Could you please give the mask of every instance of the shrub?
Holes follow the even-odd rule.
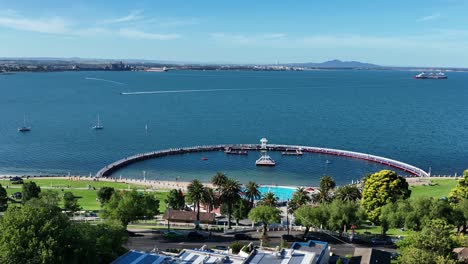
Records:
[[[233,242],[230,246],[231,250],[232,250],[232,254],[238,254],[240,251],[244,246],[243,244],[237,241]]]

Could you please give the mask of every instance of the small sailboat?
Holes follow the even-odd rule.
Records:
[[[100,122],[100,117],[98,114],[97,119],[97,121],[96,125],[91,128],[95,130],[100,130],[104,128]]]
[[[23,122],[23,126],[19,127],[18,130],[20,132],[27,132],[31,130],[31,127],[28,127],[26,124],[26,117],[24,116]]]
[[[147,134],[148,130],[148,126],[149,125],[145,124],[145,131]]]

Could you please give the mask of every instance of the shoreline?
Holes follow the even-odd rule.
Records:
[[[34,180],[59,179],[75,181],[87,181],[110,182],[139,185],[143,185],[155,189],[164,190],[179,189],[186,191],[190,182],[184,181],[158,180],[152,180],[124,178],[98,178],[94,176],[74,175],[39,175],[22,175],[0,174],[0,180],[7,180],[13,177],[20,177],[24,179]],[[405,178],[410,186],[426,185],[430,180],[445,179],[449,179],[456,180],[460,179],[460,176],[433,176],[429,177],[407,177]],[[260,187],[274,187],[291,189],[295,189],[299,187],[309,188],[310,187],[318,189],[320,187],[314,186],[290,185],[283,185],[261,184]],[[202,182],[203,185],[213,188],[212,184],[208,182]]]

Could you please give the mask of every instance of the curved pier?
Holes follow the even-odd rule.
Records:
[[[222,151],[228,148],[234,149],[251,150],[260,150],[261,146],[260,144],[223,144],[221,145],[199,146],[180,148],[175,148],[138,154],[116,161],[104,167],[96,173],[96,177],[107,177],[113,172],[132,163],[144,160],[172,155],[188,153],[214,151]],[[303,150],[303,152],[307,152],[340,156],[359,159],[386,165],[392,167],[405,171],[412,175],[420,177],[429,177],[430,174],[421,169],[406,163],[395,160],[369,154],[336,149],[324,148],[307,146],[287,145],[268,144],[267,147],[269,151]]]

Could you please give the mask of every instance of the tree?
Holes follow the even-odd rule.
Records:
[[[329,191],[325,191],[321,189],[318,191],[319,192],[312,195],[312,201],[317,204],[323,204],[331,202],[333,199]]]
[[[165,200],[166,206],[169,208],[176,210],[183,210],[185,207],[185,197],[181,190],[173,189],[171,190],[170,190]]]
[[[41,187],[37,186],[35,182],[25,182],[22,187],[22,200],[23,204],[27,202],[29,200],[33,198],[38,198],[41,191]]]
[[[121,226],[105,224],[92,225],[70,221],[67,216],[62,213],[60,208],[54,204],[56,192],[43,192],[40,199],[34,198],[30,200],[21,207],[10,207],[0,221],[0,263],[8,264],[19,263],[101,263],[109,263],[126,251],[122,246],[126,239],[126,232]]]
[[[455,188],[453,188],[450,192],[448,196],[449,199],[452,204],[457,204],[460,200],[464,199],[468,199],[468,169],[466,170],[465,170],[463,174],[463,178],[459,180]]]
[[[227,204],[228,224],[228,229],[231,229],[231,219],[233,204],[239,200],[240,198],[239,192],[241,191],[241,186],[239,182],[233,179],[227,179],[225,183],[221,186],[220,187],[220,202],[223,204]]]
[[[409,187],[407,181],[402,177],[397,175],[394,171],[386,170],[382,170],[369,176],[365,183],[362,196],[361,204],[366,210],[369,220],[377,224],[380,222],[379,217],[380,219],[381,208],[388,203],[393,203],[400,199],[406,199],[410,197],[411,191],[407,188]]]
[[[263,230],[262,235],[266,235],[267,231],[267,227],[268,225],[279,221],[280,217],[281,211],[275,207],[268,206],[264,205],[259,205],[254,208],[249,212],[248,217],[251,221],[256,222],[261,222],[263,225]]]
[[[213,188],[207,187],[205,187],[205,190],[204,195],[202,201],[203,204],[208,207],[208,211],[210,212],[214,210],[218,203],[217,198],[217,196]]]
[[[202,183],[199,180],[195,179],[188,185],[187,190],[187,200],[189,203],[193,203],[197,211],[197,228],[200,220],[200,204],[204,198],[206,190]]]
[[[320,180],[320,189],[324,191],[325,192],[327,192],[335,188],[336,184],[336,183],[332,177],[330,176],[322,176]]]
[[[305,228],[304,236],[306,236],[310,228],[314,226],[316,227],[320,227],[326,224],[329,216],[328,212],[324,206],[303,205],[294,211],[295,223],[304,226]]]
[[[412,233],[406,238],[398,243],[402,253],[401,257],[399,259],[401,263],[447,263],[452,262],[451,257],[451,250],[457,245],[455,240],[452,238],[450,233],[453,228],[453,226],[447,224],[447,222],[441,219],[429,220],[423,228],[421,232],[416,232]],[[440,261],[447,260],[444,262]]]
[[[6,189],[2,187],[1,183],[0,185],[0,212],[2,212],[6,210],[7,208],[7,203],[8,199]]]
[[[70,212],[70,214],[74,214],[73,213],[80,210],[81,208],[81,207],[78,202],[78,198],[74,196],[72,192],[65,192],[63,196],[64,208],[65,210]]]
[[[360,191],[358,187],[355,185],[345,185],[340,187],[336,190],[336,192],[334,198],[338,199],[342,201],[356,201],[360,199],[361,199],[362,196]]]
[[[274,193],[270,191],[267,191],[263,196],[260,202],[263,205],[272,207],[276,207],[277,205],[278,199]]]
[[[353,201],[344,202],[339,200],[335,200],[327,205],[321,205],[326,207],[329,217],[328,215],[327,228],[330,230],[339,230],[343,229],[343,232],[346,232],[348,226],[352,225],[356,225],[360,222],[361,218],[359,213],[360,209],[358,203]]]
[[[406,200],[401,200],[396,203],[391,203],[382,207],[381,211],[380,222],[383,229],[383,235],[388,228],[399,228],[404,227],[407,229],[415,231],[421,231],[428,221],[437,219],[441,219],[452,225],[458,226],[459,228],[465,224],[466,219],[463,210],[451,207],[447,199],[435,199],[431,197],[421,197],[416,199]]]
[[[141,220],[149,218],[152,218],[159,213],[159,201],[153,193],[139,193],[135,190],[120,193],[116,192],[114,193],[108,203],[106,203],[103,209],[102,216],[104,219],[117,220],[125,227],[131,222],[137,220]]]
[[[245,196],[250,202],[250,208],[253,208],[254,206],[254,201],[257,200],[261,198],[261,194],[259,190],[259,185],[256,183],[250,180],[246,186],[245,192]]]
[[[218,189],[219,189],[226,183],[228,179],[226,175],[225,174],[221,172],[217,172],[213,177],[211,181],[212,184]]]
[[[101,205],[102,206],[109,201],[113,194],[114,194],[115,190],[113,187],[102,187],[98,190],[97,195],[97,197]]]
[[[54,207],[58,207],[59,201],[60,201],[59,194],[57,191],[50,190],[46,190],[42,192],[40,192],[39,196],[40,200],[43,205],[43,206]]]
[[[300,187],[298,187],[294,193],[292,198],[290,202],[289,200],[288,207],[288,211],[289,213],[293,213],[296,209],[305,204],[306,204],[311,201],[311,198],[305,189],[306,188]]]

